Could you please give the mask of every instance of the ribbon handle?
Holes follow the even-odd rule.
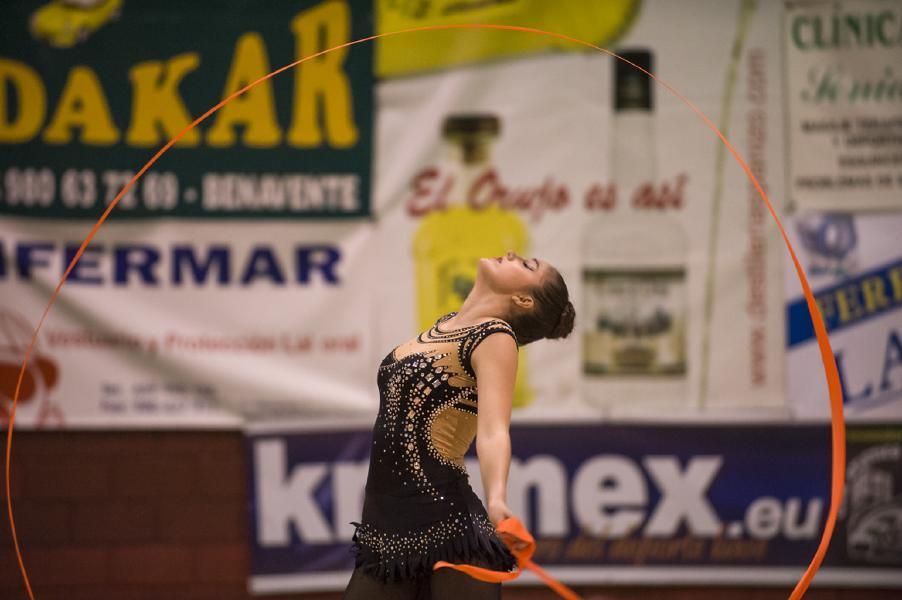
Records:
[[[520,520],[515,517],[510,517],[501,521],[496,529],[502,540],[508,547],[517,560],[518,569],[510,572],[498,571],[463,563],[458,564],[441,561],[436,562],[433,566],[433,571],[442,568],[451,568],[462,572],[478,580],[493,583],[500,583],[518,578],[524,569],[531,570],[550,588],[566,600],[582,600],[579,596],[569,588],[555,579],[531,560],[536,550],[536,544],[533,537]]]

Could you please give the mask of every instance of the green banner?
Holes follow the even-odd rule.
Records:
[[[112,0],[25,0],[5,5],[0,31],[0,214],[48,218],[97,218],[138,169],[194,119],[237,90],[283,65],[373,33],[372,5],[335,0],[197,2]],[[369,214],[373,113],[373,47],[368,42],[316,57],[257,86],[220,109],[173,147],[118,204],[114,218],[261,218],[294,219],[363,217]]]

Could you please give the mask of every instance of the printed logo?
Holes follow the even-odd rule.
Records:
[[[35,39],[57,48],[69,48],[84,41],[99,28],[120,15],[123,0],[55,0],[33,12],[30,22],[30,32]]]
[[[869,563],[902,565],[902,493],[896,492],[897,482],[893,470],[898,474],[898,466],[902,457],[902,444],[885,444],[870,448],[850,461],[848,471],[848,485],[846,500],[847,551],[851,559]]]
[[[61,425],[64,421],[62,410],[59,405],[52,402],[50,393],[57,386],[59,379],[59,368],[55,360],[42,352],[40,344],[36,342],[22,380],[16,412],[16,421],[29,423],[38,426],[54,424]],[[0,309],[0,422],[8,423],[12,410],[13,400],[23,359],[34,330],[26,319],[8,310]]]
[[[796,227],[804,247],[809,253],[809,264],[807,268],[812,276],[827,275],[838,277],[846,277],[854,273],[858,262],[857,257],[858,237],[853,216],[845,214],[829,214],[803,215],[796,220]]]

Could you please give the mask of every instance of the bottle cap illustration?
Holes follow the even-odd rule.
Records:
[[[614,70],[613,102],[615,111],[632,110],[642,110],[651,111],[653,107],[653,101],[652,82],[649,76],[624,61],[615,59]],[[616,51],[620,56],[651,73],[654,73],[652,52],[646,49],[623,49]]]

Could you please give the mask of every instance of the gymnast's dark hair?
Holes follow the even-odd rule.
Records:
[[[569,299],[569,293],[564,279],[556,269],[547,277],[544,283],[530,291],[534,301],[534,309],[527,311],[518,311],[513,315],[509,317],[508,321],[515,333],[518,345],[522,346],[541,339],[558,339],[567,337],[572,332],[575,315],[575,310]]]

